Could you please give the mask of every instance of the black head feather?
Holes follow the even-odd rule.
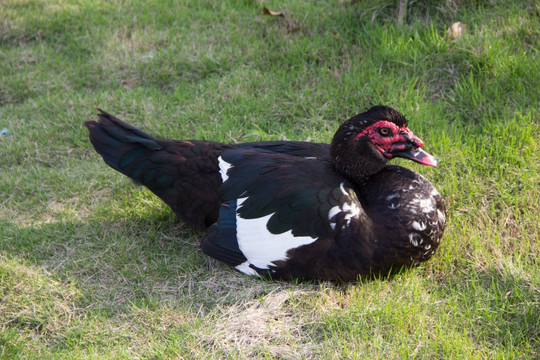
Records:
[[[354,116],[349,119],[342,124],[334,136],[331,147],[331,155],[337,170],[352,180],[359,182],[363,182],[366,178],[382,169],[387,164],[387,159],[378,152],[367,139],[362,139],[356,140],[354,137],[366,128],[381,120],[385,120],[393,123],[400,127],[406,126],[407,122],[406,118],[396,110],[390,107],[380,105],[372,107],[365,112]]]
[[[400,113],[396,110],[390,107],[386,106],[379,105],[372,107],[362,114],[364,119],[368,120],[372,123],[376,122],[380,120],[384,120],[389,121],[394,123],[400,127],[407,126],[407,121],[405,117]]]
[[[363,113],[355,115],[343,123],[342,127],[346,128],[355,134],[367,127],[381,120],[392,122],[399,127],[407,126],[407,120],[403,115],[393,108],[386,106],[379,105],[372,107]]]

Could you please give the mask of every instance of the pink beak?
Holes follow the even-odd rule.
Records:
[[[402,141],[392,144],[390,152],[392,155],[392,157],[400,157],[408,159],[419,163],[427,166],[431,166],[435,167],[438,165],[438,161],[432,155],[419,148],[423,146],[423,142],[409,130],[401,132]]]

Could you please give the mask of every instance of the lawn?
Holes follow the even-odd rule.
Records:
[[[134,1],[0,0],[0,129],[7,129],[0,136],[0,359],[157,359],[180,358],[353,359],[539,359],[540,351],[540,4],[529,0],[409,1],[407,18],[399,24],[396,1],[264,1],[269,10],[285,12],[284,17],[263,15],[263,1]],[[329,142],[341,122],[377,103],[392,106],[406,115],[413,131],[425,141],[425,149],[440,160],[439,168],[429,168],[405,161],[394,161],[426,175],[447,199],[448,225],[440,248],[431,261],[387,279],[360,280],[350,284],[270,282],[249,278],[202,254],[197,246],[203,234],[186,227],[150,192],[105,165],[92,148],[83,122],[96,118],[97,106],[156,136],[180,139],[206,139],[229,142],[281,139]],[[457,20],[467,23],[465,34],[453,40],[446,36],[446,29]]]

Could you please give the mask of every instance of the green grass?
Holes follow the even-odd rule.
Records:
[[[397,1],[265,1],[267,8],[286,12],[286,18],[264,16],[259,1],[34,1],[0,0],[0,129],[6,127],[11,135],[0,137],[0,357],[5,359],[164,358],[535,359],[540,358],[540,102],[540,4],[523,0],[409,2],[408,23],[398,26],[396,20]],[[396,161],[426,175],[446,197],[450,220],[440,249],[430,262],[394,277],[341,285],[268,282],[246,277],[203,255],[197,248],[202,235],[181,224],[156,197],[106,166],[92,148],[82,122],[94,118],[98,106],[153,134],[170,138],[196,138],[232,142],[276,139],[329,141],[341,121],[377,103],[396,107],[409,118],[411,129],[424,140],[426,149],[440,160],[439,168],[427,168],[405,161]],[[446,28],[456,21],[467,22],[467,34],[453,42],[445,39]]]

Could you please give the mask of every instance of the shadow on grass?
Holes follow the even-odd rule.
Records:
[[[22,225],[0,219],[0,225],[4,234],[0,240],[0,328],[6,330],[0,337],[0,346],[6,345],[14,355],[27,351],[25,343],[29,341],[39,348],[44,347],[50,351],[86,351],[98,347],[106,352],[138,342],[138,352],[152,339],[157,338],[170,343],[173,349],[186,354],[193,352],[189,344],[212,343],[229,332],[225,326],[214,330],[213,318],[219,318],[218,323],[232,321],[268,295],[273,296],[275,291],[280,297],[296,285],[288,283],[263,281],[243,275],[205,256],[198,247],[201,234],[193,232],[170,215],[159,214],[149,218],[132,217],[109,221],[90,219],[79,221],[61,221],[29,225]],[[281,314],[282,310],[270,310],[270,314]],[[159,351],[160,347],[151,347],[150,352]]]
[[[202,234],[193,232],[180,222],[153,218],[149,219],[133,218],[109,222],[99,220],[81,221],[63,221],[24,226],[5,221],[0,224],[6,231],[0,243],[0,251],[9,259],[14,259],[23,266],[45,270],[45,275],[53,281],[75,284],[83,293],[81,307],[99,309],[114,312],[132,304],[155,307],[165,302],[169,306],[181,306],[198,312],[211,310],[216,304],[234,303],[241,297],[253,298],[264,292],[265,282],[247,277],[209,258],[200,251],[198,245]]]
[[[499,352],[509,348],[518,353],[539,347],[540,323],[539,289],[533,287],[525,275],[495,267],[463,269],[459,277],[452,274],[442,275],[439,280],[419,278],[406,271],[387,279],[344,284],[297,284],[264,281],[242,275],[204,255],[198,247],[202,234],[193,232],[170,215],[161,213],[149,217],[131,216],[113,221],[104,221],[98,218],[73,221],[60,221],[28,225],[20,225],[6,220],[0,221],[4,234],[0,242],[0,276],[3,288],[1,324],[12,331],[26,331],[48,335],[48,342],[64,344],[56,338],[60,334],[69,337],[70,332],[83,330],[70,324],[75,319],[114,319],[124,325],[130,322],[158,322],[152,328],[157,328],[160,321],[182,329],[208,315],[233,321],[253,301],[262,302],[271,301],[270,295],[299,287],[312,293],[304,306],[315,307],[308,324],[297,327],[313,339],[329,340],[335,335],[338,342],[346,338],[368,336],[393,329],[387,336],[399,338],[401,330],[414,329],[413,334],[401,334],[412,339],[398,341],[429,341],[433,335],[438,342],[443,330],[448,332],[447,345],[455,345],[463,337],[470,347],[492,348]],[[324,292],[328,290],[344,297],[354,294],[337,311],[328,311]],[[446,353],[433,345],[428,354]],[[192,320],[170,320],[170,316],[186,317]],[[322,320],[312,321],[322,315]]]

